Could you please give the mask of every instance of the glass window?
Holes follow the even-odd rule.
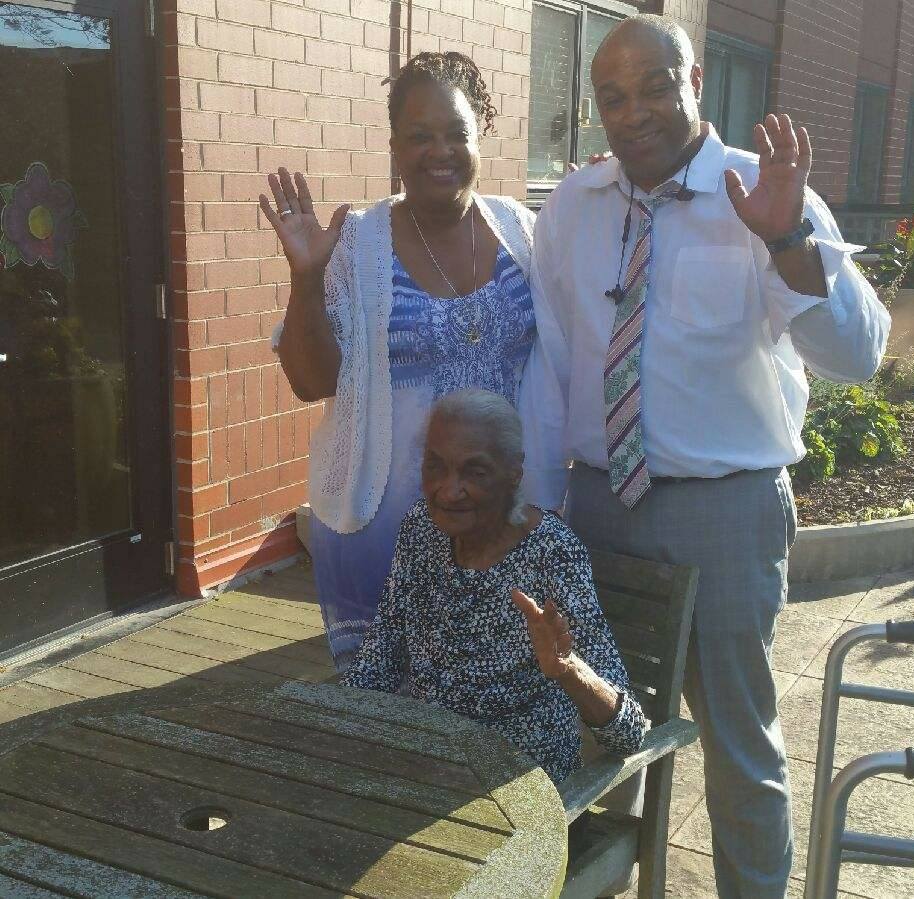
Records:
[[[584,23],[583,53],[581,59],[581,102],[577,146],[576,161],[586,162],[591,154],[604,152],[607,148],[607,141],[600,117],[590,77],[590,69],[594,56],[605,38],[620,20],[594,11],[588,11]]]
[[[753,129],[766,113],[769,57],[765,50],[721,35],[709,36],[705,55],[702,109],[704,118],[714,125],[723,141],[728,145],[754,151],[755,147]]]
[[[854,135],[851,155],[848,192],[848,203],[878,203],[886,117],[888,101],[888,89],[881,85],[860,82],[857,89],[854,119]]]
[[[574,13],[541,4],[534,4],[532,22],[530,106],[528,150],[528,182],[558,182],[563,176],[570,158],[572,131],[571,115],[573,106],[577,29],[577,17]]]
[[[591,154],[606,151],[607,144],[590,81],[590,65],[599,46],[622,16],[607,13],[605,0],[601,0],[599,9],[589,4],[564,2],[554,5],[540,1],[533,3],[531,58],[531,80],[528,153],[528,181],[533,192],[547,190],[564,177],[568,163],[585,161]]]
[[[724,137],[724,117],[726,94],[726,77],[727,57],[724,52],[709,44],[706,48],[704,66],[701,106],[703,118],[713,124],[722,138]]]

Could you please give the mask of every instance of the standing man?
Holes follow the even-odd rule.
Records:
[[[786,601],[787,553],[797,530],[795,508],[786,467],[804,455],[800,434],[808,395],[803,363],[817,374],[843,383],[868,379],[878,368],[889,329],[889,316],[855,266],[826,205],[806,185],[812,159],[808,135],[785,115],[770,115],[754,131],[759,157],[725,146],[699,115],[702,75],[686,33],[669,19],[645,15],[625,20],[607,37],[594,60],[590,75],[613,158],[568,176],[553,192],[536,223],[533,280],[539,338],[524,379],[528,496],[540,505],[565,508],[570,526],[591,546],[669,562],[698,565],[700,576],[685,683],[685,697],[701,730],[717,886],[723,899],[782,899],[793,860],[789,784],[769,657],[778,613]],[[569,485],[566,461],[574,461]]]

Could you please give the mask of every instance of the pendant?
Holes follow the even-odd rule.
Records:
[[[477,344],[481,339],[481,334],[476,326],[472,326],[467,334],[467,339],[470,343]]]

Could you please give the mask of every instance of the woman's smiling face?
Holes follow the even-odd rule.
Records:
[[[480,163],[478,122],[466,96],[458,89],[432,81],[418,83],[410,89],[395,121],[390,144],[407,195],[423,204],[452,203],[473,187],[479,177]]]
[[[522,467],[509,465],[494,449],[485,428],[481,425],[435,415],[429,424],[422,467],[422,488],[433,523],[451,538],[468,536],[480,531],[497,532],[506,523],[522,473]]]

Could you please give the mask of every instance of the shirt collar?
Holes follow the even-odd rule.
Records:
[[[701,123],[707,136],[697,154],[693,157],[688,173],[688,187],[697,192],[716,193],[725,167],[726,149],[712,124]],[[611,156],[605,163],[589,164],[583,168],[580,177],[586,186],[595,189],[605,188],[616,182],[627,195],[630,184],[619,160]],[[664,184],[674,181],[681,185],[685,172],[685,165]],[[659,190],[663,185],[659,185],[655,192]]]

